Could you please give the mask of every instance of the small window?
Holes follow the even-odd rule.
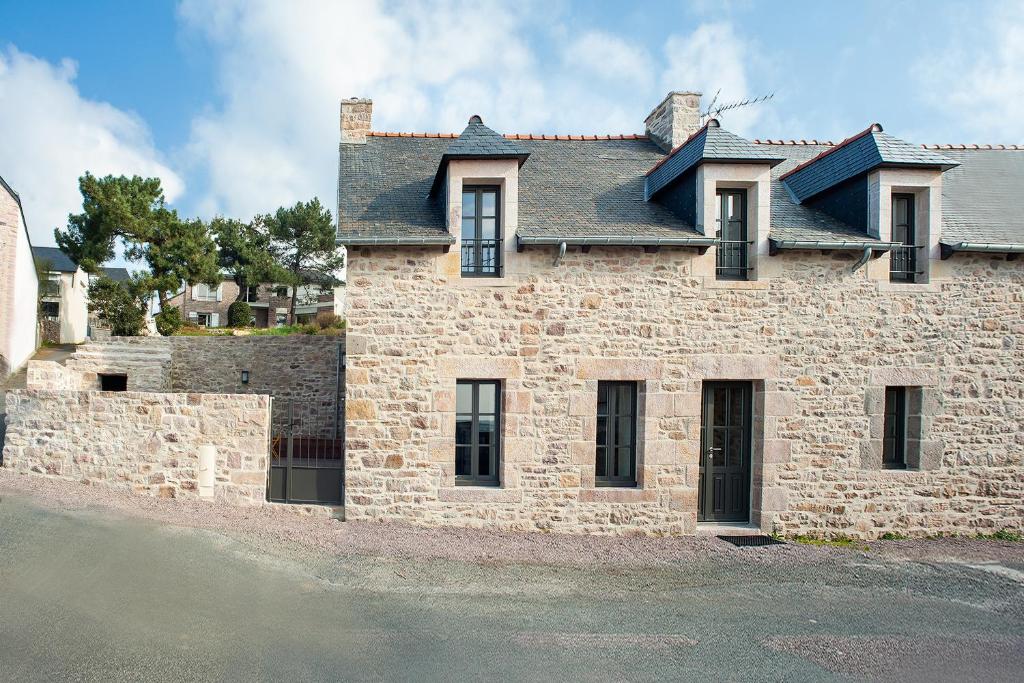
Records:
[[[907,467],[907,402],[908,398],[906,387],[886,387],[885,398],[883,437],[883,467],[893,469],[902,469]]]
[[[194,300],[205,301],[216,301],[220,300],[220,285],[212,288],[206,284],[201,283],[194,286]]]
[[[200,327],[215,327],[216,323],[214,322],[215,314],[201,312],[197,312],[195,318],[196,325]]]
[[[916,281],[919,275],[917,265],[917,256],[918,248],[916,244],[914,206],[914,196],[909,194],[893,194],[892,199],[892,234],[891,241],[905,246],[894,247],[890,253],[890,280],[896,282],[905,282],[912,283]]]
[[[472,187],[468,186],[463,188],[462,201],[461,247],[461,273],[463,277],[500,277],[502,272],[502,243],[500,229],[500,191],[498,187]]]
[[[634,382],[609,382],[598,383],[597,428],[596,467],[595,474],[596,484],[600,486],[636,486],[636,456],[637,388]]]
[[[114,392],[123,392],[127,391],[127,375],[123,374],[100,374],[99,377],[101,391]]]
[[[716,214],[716,222],[718,233],[716,268],[716,278],[722,280],[747,280],[749,271],[748,262],[748,250],[749,244],[747,231],[746,190],[722,190],[717,193]]]
[[[248,286],[246,289],[245,298],[244,300],[248,302],[255,302],[259,300],[259,288],[258,284],[253,286]]]
[[[286,325],[288,320],[288,314],[286,310],[278,310],[275,314],[275,325],[279,327]]]
[[[499,484],[498,470],[500,459],[500,408],[501,394],[499,381],[458,381],[456,388],[456,434],[455,445],[456,485],[484,485],[495,486]]]
[[[275,288],[275,296],[279,298],[287,298],[289,295],[289,291],[288,287],[284,286],[280,286]]]
[[[55,321],[59,320],[60,312],[60,302],[44,301],[41,304],[40,313],[44,320]]]

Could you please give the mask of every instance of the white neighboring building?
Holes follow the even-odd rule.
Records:
[[[0,380],[19,369],[34,352],[38,345],[37,303],[38,299],[38,281],[24,215],[18,194],[0,176]]]
[[[88,333],[88,294],[89,276],[62,251],[55,247],[33,247],[32,251],[40,272],[46,271],[46,279],[40,283],[41,296],[40,315],[42,322],[44,339],[52,343],[77,344],[85,341]]]

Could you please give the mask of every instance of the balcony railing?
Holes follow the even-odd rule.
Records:
[[[893,248],[890,253],[890,280],[895,281],[914,282],[916,278],[920,273],[917,269],[917,253],[918,247],[913,245],[909,245]]]
[[[736,240],[732,241],[720,240],[717,244],[716,274],[719,279],[737,279],[744,280],[748,278],[749,269],[748,262],[748,248],[750,243],[745,240]]]
[[[463,277],[500,277],[502,266],[501,239],[467,239],[463,238],[461,244],[461,273]]]

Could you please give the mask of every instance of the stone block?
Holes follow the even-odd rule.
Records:
[[[617,381],[640,381],[650,379],[660,379],[664,371],[664,362],[656,359],[632,358],[604,358],[582,357],[577,359],[577,378],[582,379]]]
[[[440,377],[451,379],[519,379],[523,377],[522,360],[518,358],[501,356],[450,356],[437,359],[437,372]]]
[[[771,463],[775,464],[784,463],[788,463],[791,459],[791,441],[782,439],[767,439],[762,442],[762,458],[764,463]]]
[[[362,420],[374,420],[377,416],[377,411],[375,403],[371,400],[367,399],[354,399],[346,402],[345,415],[347,420],[359,421]]]
[[[919,386],[923,387],[936,386],[939,381],[940,372],[939,368],[894,366],[872,368],[869,374],[869,384],[882,387],[891,386]]]

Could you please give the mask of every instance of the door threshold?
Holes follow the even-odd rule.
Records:
[[[763,533],[758,525],[747,522],[697,522],[696,535],[703,536],[734,535],[760,535]]]

